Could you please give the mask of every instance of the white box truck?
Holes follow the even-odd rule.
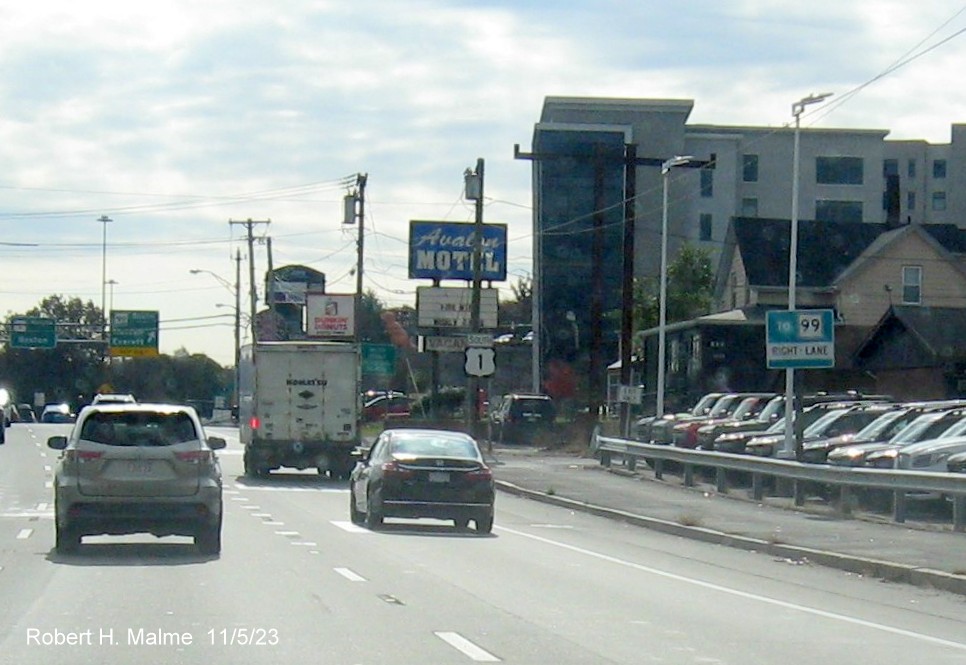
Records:
[[[239,368],[239,435],[244,448],[244,468],[247,476],[259,476],[282,467],[302,469],[315,468],[323,475],[327,473],[336,478],[347,478],[355,463],[350,453],[359,443],[361,363],[357,345],[351,343],[311,341],[280,341],[276,342],[261,342],[241,348]]]

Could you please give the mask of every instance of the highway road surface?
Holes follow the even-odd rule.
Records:
[[[188,538],[140,536],[88,537],[76,555],[54,553],[52,474],[59,453],[46,447],[46,437],[68,431],[64,425],[15,424],[0,449],[0,662],[23,665],[144,663],[373,664],[383,665],[501,663],[542,664],[806,664],[907,663],[940,665],[966,662],[966,604],[960,596],[873,580],[843,572],[684,539],[499,493],[493,534],[484,537],[437,521],[390,520],[384,530],[375,533],[349,523],[347,484],[306,472],[278,473],[261,480],[244,479],[236,429],[208,428],[230,442],[219,454],[225,481],[225,524],[221,556],[200,556]]]

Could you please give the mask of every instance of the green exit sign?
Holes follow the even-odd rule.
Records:
[[[364,343],[362,346],[362,372],[366,374],[387,375],[391,376],[395,373],[396,361],[396,350],[394,346],[385,344],[374,344]]]
[[[131,357],[158,356],[159,318],[158,311],[116,310],[111,312],[110,343],[110,355],[116,357]]]
[[[11,320],[10,329],[10,347],[15,348],[30,348],[51,349],[56,347],[56,323],[55,319],[40,317],[16,317]]]

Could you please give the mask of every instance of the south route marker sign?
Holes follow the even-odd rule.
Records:
[[[110,321],[110,356],[115,357],[133,357],[158,356],[159,318],[157,311],[130,311],[120,310],[111,312]]]
[[[834,345],[834,316],[832,310],[775,310],[766,312],[766,360],[768,369],[789,369],[830,368],[834,367],[835,350]]]

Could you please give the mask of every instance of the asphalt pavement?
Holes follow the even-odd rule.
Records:
[[[537,500],[612,518],[679,536],[760,552],[806,564],[824,565],[883,580],[933,588],[966,595],[966,533],[953,532],[949,526],[928,523],[896,524],[887,516],[842,516],[829,506],[805,505],[797,509],[789,499],[774,498],[754,502],[747,491],[736,489],[725,495],[715,493],[713,484],[684,487],[679,478],[665,472],[663,480],[656,480],[647,466],[631,472],[618,463],[607,469],[598,460],[576,454],[525,447],[498,447],[487,455],[500,490]],[[495,521],[499,524],[499,502]]]

